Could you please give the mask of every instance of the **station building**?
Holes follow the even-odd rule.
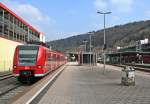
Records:
[[[150,64],[150,41],[146,42],[148,43],[141,44],[137,44],[135,45],[122,48],[116,51],[111,53],[107,53],[106,56],[107,54],[110,63],[117,64]]]
[[[35,29],[35,28],[28,23],[12,11],[7,7],[4,4],[0,3],[0,71],[12,70],[12,64],[14,52],[16,46],[18,45],[25,44],[30,41],[40,41],[45,42],[45,38],[44,34]]]

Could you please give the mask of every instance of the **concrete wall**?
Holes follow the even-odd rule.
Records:
[[[14,51],[17,45],[21,45],[22,43],[17,42],[10,40],[0,37],[0,72],[5,71],[12,70],[12,66],[13,62]]]

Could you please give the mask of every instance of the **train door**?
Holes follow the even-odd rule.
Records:
[[[48,55],[48,51],[46,51],[46,56],[45,67],[46,67],[44,71],[45,72],[47,72],[48,68],[48,63],[49,65],[48,60],[49,56]]]
[[[54,70],[55,68],[55,64],[54,53],[51,53],[52,62],[51,65],[51,69]]]
[[[59,67],[61,62],[60,59],[60,54],[58,54],[58,60],[57,58],[58,66]]]
[[[61,66],[63,62],[62,61],[62,55],[60,55],[60,64]]]
[[[52,61],[51,54],[49,51],[48,56],[48,70],[51,70],[51,65]]]
[[[54,64],[54,69],[56,69],[57,65],[56,57],[57,58],[56,53],[55,52],[53,56]]]
[[[58,60],[58,54],[56,54],[56,68],[57,68],[59,63]]]
[[[51,51],[49,57],[50,55],[50,65],[49,63],[50,70],[54,69],[52,67],[53,60]]]
[[[50,70],[49,67],[49,51],[47,49],[46,53],[45,58],[46,56],[45,65],[44,72],[46,72]]]

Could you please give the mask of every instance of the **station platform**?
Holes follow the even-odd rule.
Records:
[[[39,104],[150,104],[150,74],[145,72],[136,71],[136,77],[135,75],[136,81],[136,85],[134,86],[125,86],[121,85],[121,68],[120,68],[113,66],[107,65],[106,68],[104,75],[103,72],[103,65],[100,64],[96,66],[88,66],[90,65],[83,66],[79,66],[75,63],[69,63],[66,68],[60,75],[53,84],[43,97],[41,99],[38,103]]]
[[[5,72],[0,72],[0,77],[3,76],[10,74],[12,74],[12,71],[3,71]],[[1,70],[1,69],[0,68],[0,70]]]

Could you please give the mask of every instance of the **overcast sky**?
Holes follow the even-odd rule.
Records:
[[[106,16],[106,26],[109,27],[116,25],[142,20],[146,20],[150,19],[150,0],[1,0],[2,3],[12,10],[18,15],[22,17],[22,18],[33,26],[38,30],[44,33],[45,33],[47,41],[52,40],[65,38],[71,36],[80,34],[95,30],[95,31],[103,28],[103,16],[99,14],[96,14],[97,10],[102,11],[110,11],[113,13]]]

